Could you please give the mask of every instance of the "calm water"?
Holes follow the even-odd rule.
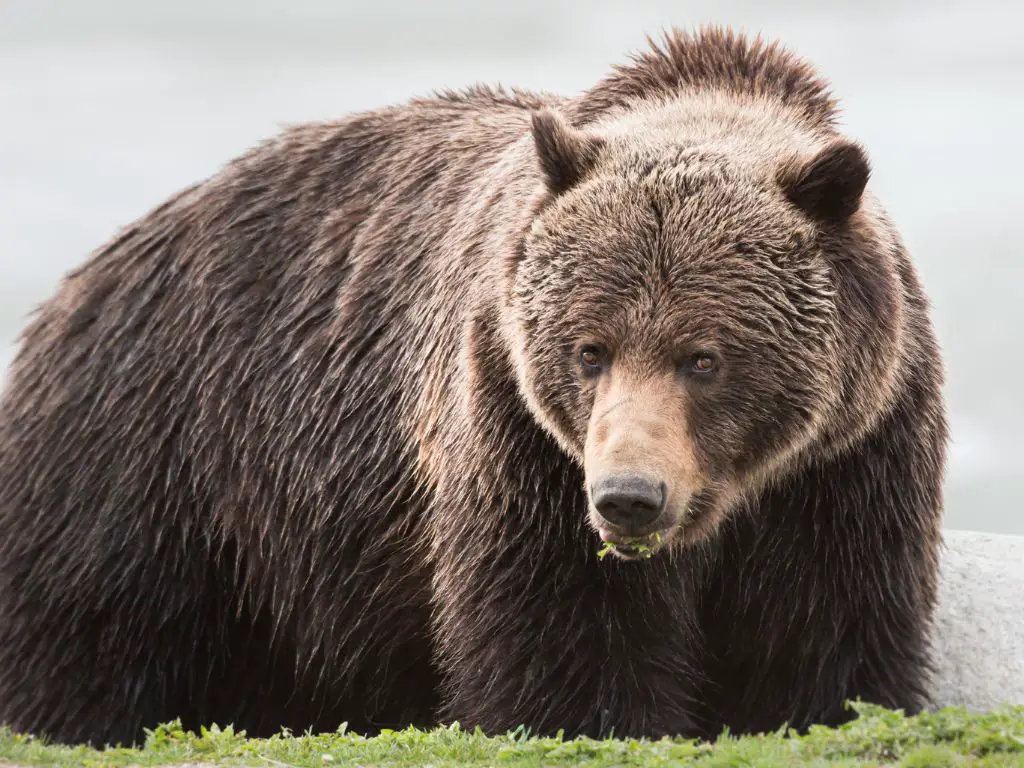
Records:
[[[179,0],[172,2],[120,0],[0,0],[0,372],[6,367],[28,311],[52,292],[59,277],[129,220],[287,123],[329,117],[479,80],[572,92],[586,87],[663,26],[718,21],[780,38],[821,66],[843,101],[846,129],[867,144],[875,165],[873,185],[899,222],[930,290],[950,372],[948,390],[955,439],[949,471],[947,524],[954,527],[1024,534],[1024,254],[1024,152],[1024,47],[1019,36],[1024,10],[1019,1],[815,2],[811,0],[672,2],[415,0],[350,3],[337,0]]]

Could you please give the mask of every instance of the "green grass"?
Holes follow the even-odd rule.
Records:
[[[584,764],[598,766],[650,766],[688,764],[704,766],[848,766],[891,765],[931,767],[974,765],[1024,767],[1024,706],[974,716],[956,708],[911,717],[876,707],[856,703],[859,718],[837,729],[817,727],[802,737],[781,732],[764,736],[736,738],[724,735],[712,744],[681,740],[608,740],[531,738],[522,729],[500,737],[489,737],[454,726],[427,731],[402,730],[367,738],[339,729],[338,733],[299,737],[286,733],[267,739],[248,739],[230,728],[211,727],[197,734],[185,733],[176,722],[151,731],[142,749],[113,748],[101,751],[45,744],[35,738],[0,728],[0,763],[72,766],[149,766],[185,763],[261,766],[422,766],[486,765],[501,766],[551,766]]]

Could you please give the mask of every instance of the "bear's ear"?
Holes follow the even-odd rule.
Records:
[[[550,190],[556,194],[562,193],[578,183],[597,161],[598,155],[604,144],[603,139],[585,133],[571,126],[560,116],[550,109],[543,109],[532,113],[532,133],[541,169]]]
[[[870,166],[865,152],[858,144],[845,140],[837,140],[823,148],[809,161],[805,159],[792,162],[781,169],[778,179],[789,200],[812,217],[822,222],[834,224],[842,223],[857,211],[870,174]]]

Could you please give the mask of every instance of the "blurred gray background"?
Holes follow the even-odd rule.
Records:
[[[485,81],[568,92],[582,91],[665,26],[720,22],[779,38],[820,66],[842,100],[845,129],[868,146],[874,165],[873,186],[899,222],[933,299],[939,333],[947,356],[954,441],[947,482],[947,526],[1024,534],[1024,260],[1020,251],[1024,236],[1024,42],[1024,4],[1017,0],[861,0],[854,2],[802,0],[569,0],[376,0],[362,3],[327,0],[0,0],[0,377],[30,310],[53,292],[60,277],[123,226],[180,188],[217,170],[221,164],[286,124],[370,108],[436,89]]]

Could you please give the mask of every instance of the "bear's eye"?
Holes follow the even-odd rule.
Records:
[[[711,373],[716,369],[717,363],[716,359],[709,353],[702,352],[695,354],[692,358],[692,369],[695,373],[704,374]]]
[[[585,372],[590,373],[599,373],[603,367],[605,356],[604,350],[599,345],[584,345],[579,352],[579,360]]]

